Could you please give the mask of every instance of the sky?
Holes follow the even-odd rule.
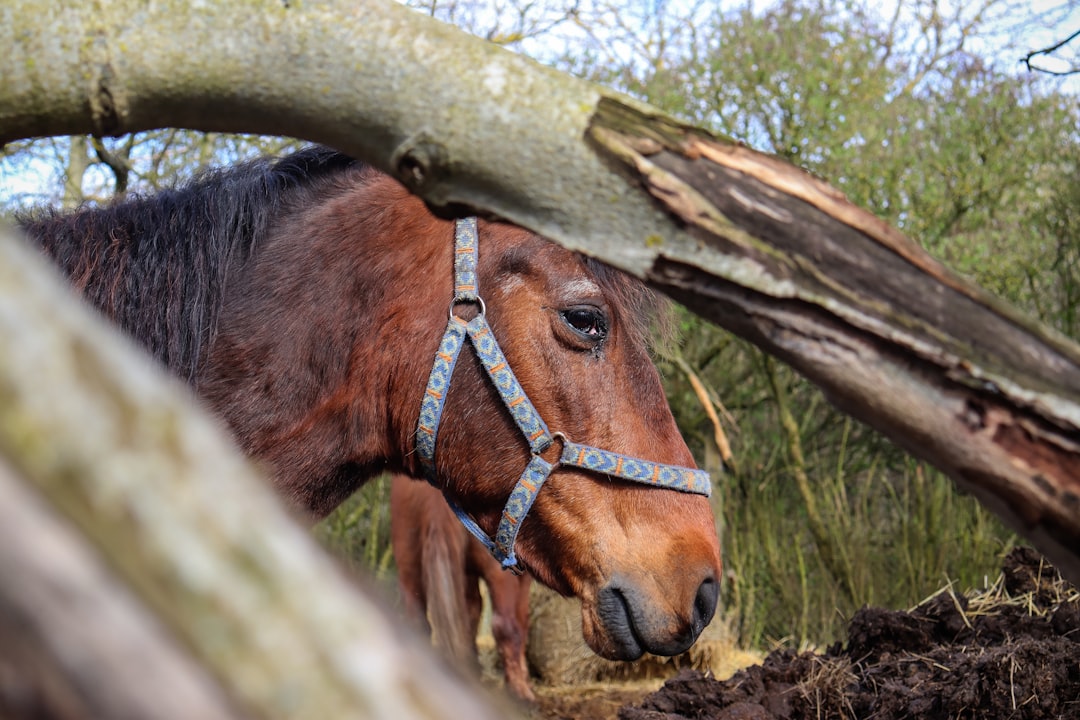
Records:
[[[1021,72],[1025,69],[1021,60],[1027,52],[1047,47],[1063,40],[1080,30],[1080,0],[1017,0],[997,13],[992,22],[999,32],[967,44],[965,48],[980,55],[994,57],[1000,70]],[[700,18],[718,9],[752,7],[760,11],[774,3],[760,0],[611,0],[607,6],[619,11],[608,14],[606,21],[612,32],[618,32],[618,24],[633,27],[639,15],[683,17],[687,8],[693,8]],[[0,205],[40,203],[56,185],[51,165],[44,162],[23,162],[20,166],[9,162],[0,162]],[[559,54],[561,44],[553,44],[551,38],[574,35],[579,46],[585,33],[571,23],[564,23],[542,40],[527,41],[521,44],[524,50],[535,57],[543,58]],[[459,5],[443,2],[437,7],[463,7],[456,19],[478,29],[507,21],[483,15],[493,3],[465,1]],[[1053,71],[1060,71],[1080,66],[1080,36],[1053,56],[1033,58],[1034,65]],[[955,14],[962,18],[970,18],[978,6],[968,0],[943,0],[939,10],[946,16]],[[1050,86],[1080,98],[1080,73],[1064,78],[1045,77]],[[891,14],[896,6],[894,0],[864,0],[881,14]],[[618,54],[618,42],[606,46]],[[929,1],[908,4],[927,8]],[[598,33],[605,33],[604,24],[598,24]],[[549,4],[555,7],[565,3],[555,0]],[[588,6],[589,0],[580,0],[582,7]]]

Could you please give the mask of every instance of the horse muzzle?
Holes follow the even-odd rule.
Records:
[[[680,601],[681,593],[675,592],[673,598],[658,584],[636,582],[630,577],[616,577],[597,592],[594,604],[583,604],[583,624],[586,640],[595,652],[608,659],[626,661],[636,660],[647,652],[655,655],[672,656],[686,651],[696,640],[715,614],[719,597],[719,580],[710,569],[696,586],[696,592]]]

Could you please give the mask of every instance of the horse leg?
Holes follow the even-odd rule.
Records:
[[[474,654],[478,654],[475,642],[478,632],[483,610],[483,600],[480,590],[481,577],[470,569],[467,562],[467,568],[465,578],[465,596],[469,637],[473,639],[473,646]],[[467,538],[467,542],[473,542],[472,538]]]
[[[424,636],[431,637],[431,627],[427,617],[427,598],[418,572],[403,572],[399,563],[398,582],[406,616],[410,619]]]
[[[517,576],[503,570],[497,562],[480,548],[484,561],[481,565],[481,572],[488,586],[492,605],[492,632],[503,667],[507,687],[515,697],[528,703],[535,703],[536,699],[529,682],[525,646],[528,633],[529,589],[531,578],[528,574]]]
[[[395,476],[391,484],[390,501],[391,511],[390,528],[392,549],[397,571],[398,585],[406,616],[425,637],[431,637],[431,627],[427,619],[427,600],[422,571],[422,529],[419,525],[423,520],[415,503],[413,489],[409,484],[415,481],[403,476]]]

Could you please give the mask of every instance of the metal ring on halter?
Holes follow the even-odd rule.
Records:
[[[477,296],[475,299],[468,299],[454,298],[451,302],[448,309],[448,315],[451,320],[457,317],[454,313],[455,306],[462,304],[479,304],[478,316],[486,316],[486,305],[481,297]]]
[[[550,432],[550,437],[551,441],[539,452],[543,452],[549,449],[553,445],[555,440],[557,439],[561,442],[561,446],[559,449],[559,456],[560,458],[569,441],[565,435],[565,434],[560,431]],[[533,454],[539,454],[538,452]]]

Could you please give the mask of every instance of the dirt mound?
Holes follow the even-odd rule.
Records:
[[[821,654],[783,650],[770,654],[761,665],[742,670],[723,683],[697,671],[683,671],[638,705],[621,708],[619,720],[798,720],[815,718],[928,718],[1080,718],[1080,593],[1033,551],[1023,547],[1009,554],[997,583],[988,590],[964,596],[947,587],[909,612],[864,608],[850,620],[847,644],[837,644]]]

